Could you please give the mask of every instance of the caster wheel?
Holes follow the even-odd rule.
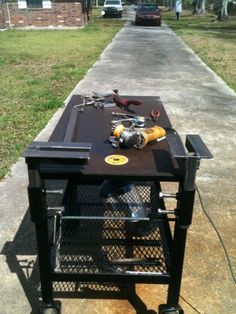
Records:
[[[158,314],[184,314],[184,311],[179,306],[177,307],[170,307],[164,304],[165,305],[160,305],[159,308]]]
[[[43,314],[58,314],[58,313],[57,309],[53,308],[47,308],[49,309],[45,309],[43,312]]]
[[[55,301],[55,303],[51,304],[44,304],[40,305],[39,310],[39,314],[61,314],[61,302],[59,301]]]

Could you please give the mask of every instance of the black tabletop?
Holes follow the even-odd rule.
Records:
[[[84,112],[79,112],[80,107],[74,107],[82,102],[80,95],[74,95],[69,102],[64,111],[49,140],[54,141],[63,142],[68,136],[68,129],[71,134],[71,142],[92,142],[92,147],[89,161],[80,169],[80,174],[84,176],[99,176],[108,177],[113,176],[117,177],[119,176],[130,177],[140,179],[144,178],[167,177],[174,177],[180,175],[181,172],[176,161],[172,158],[167,140],[165,139],[159,142],[152,144],[147,144],[144,148],[140,150],[133,148],[126,149],[114,148],[109,141],[111,125],[111,120],[115,119],[111,112],[117,112],[126,113],[128,112],[118,107],[98,109],[92,106],[84,107]],[[171,132],[171,124],[159,97],[139,96],[120,96],[125,99],[137,99],[142,101],[142,105],[138,106],[131,105],[130,108],[137,115],[149,116],[151,110],[160,111],[160,116],[156,122],[150,121],[146,121],[146,127],[150,127],[157,125],[167,129],[167,138],[169,132]],[[128,158],[128,162],[123,165],[111,165],[105,162],[105,158],[114,154],[122,155]],[[182,145],[177,136],[176,141],[178,145]],[[68,124],[74,123],[73,128]]]

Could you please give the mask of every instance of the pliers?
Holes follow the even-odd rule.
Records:
[[[150,116],[154,123],[160,116],[160,112],[158,111],[157,111],[152,110],[150,113]]]

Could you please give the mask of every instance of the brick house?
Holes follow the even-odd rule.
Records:
[[[18,0],[0,0],[0,28],[50,28],[54,29],[67,28],[80,28],[88,21],[85,13],[86,4],[88,0]]]

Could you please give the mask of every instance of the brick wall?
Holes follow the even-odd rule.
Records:
[[[25,9],[19,9],[17,3],[8,3],[10,16],[10,22],[9,19],[9,15],[7,9],[6,4],[3,4],[0,8],[0,26],[2,23],[3,27],[9,27],[11,22],[11,26],[16,28],[19,27],[82,27],[84,24],[84,16],[82,12],[82,6],[80,2],[52,2],[50,9],[41,8],[33,9],[29,8]]]
[[[5,28],[5,12],[4,8],[2,4],[0,4],[0,29],[3,28]]]

